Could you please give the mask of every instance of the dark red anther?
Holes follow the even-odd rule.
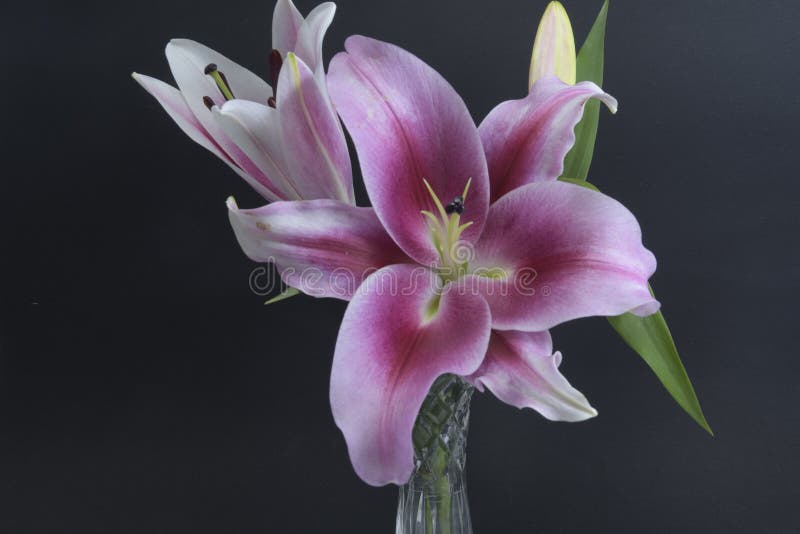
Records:
[[[203,98],[203,102],[206,107],[207,107],[210,111],[214,105],[215,107],[215,101],[214,103],[213,99],[208,96],[204,96]]]
[[[270,66],[271,79],[272,83],[273,95],[277,95],[278,80],[283,61],[281,54],[277,49],[273,49],[270,54],[269,60]],[[272,107],[275,107],[274,104],[271,104]]]
[[[205,75],[209,75],[213,72],[217,71],[218,69],[217,65],[213,63],[210,63],[205,67],[204,72]]]
[[[276,100],[274,96],[270,96],[268,99],[267,104],[268,102],[269,107],[276,108]]]

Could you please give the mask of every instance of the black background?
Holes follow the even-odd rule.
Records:
[[[253,264],[242,255],[228,226],[224,199],[234,193],[242,206],[253,207],[260,201],[225,165],[189,141],[129,76],[132,70],[171,80],[162,48],[170,37],[196,38],[267,77],[271,0],[92,2],[11,3],[3,9],[1,39],[3,112],[0,227],[2,272],[0,347],[0,533],[143,533],[392,532],[397,488],[371,488],[355,477],[328,405],[328,374],[343,302],[300,297],[269,308],[247,288]],[[621,101],[617,117],[604,112],[591,180],[636,212],[660,265],[653,282],[716,437],[707,436],[677,407],[640,359],[618,340],[602,318],[579,321],[554,330],[556,346],[565,354],[562,370],[601,413],[583,424],[561,424],[503,405],[489,394],[475,397],[469,451],[469,492],[476,533],[800,532],[797,306],[799,293],[797,133],[800,111],[797,39],[800,4],[790,1],[616,1],[609,14],[605,88]],[[401,44],[436,67],[464,96],[477,121],[502,100],[524,96],[531,42],[546,1],[343,1],[326,40],[327,59],[354,32]],[[585,36],[601,1],[567,2],[579,42]],[[300,0],[303,14],[314,4]]]

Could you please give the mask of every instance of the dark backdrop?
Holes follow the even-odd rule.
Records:
[[[224,199],[234,193],[242,206],[255,206],[259,200],[228,168],[185,138],[150,97],[128,77],[132,70],[170,79],[162,48],[170,37],[190,37],[206,43],[267,76],[271,0],[92,2],[44,1],[7,4],[2,14],[2,149],[0,386],[0,533],[143,533],[392,532],[397,488],[372,489],[356,478],[329,410],[327,383],[333,347],[345,303],[300,297],[269,308],[247,288],[253,264],[243,256],[228,225]],[[555,329],[556,346],[565,353],[564,373],[599,409],[601,416],[582,424],[552,424],[530,411],[516,411],[487,394],[475,398],[469,452],[469,490],[476,533],[800,532],[797,324],[798,274],[797,129],[800,113],[797,39],[800,4],[788,0],[616,1],[608,17],[606,88],[621,101],[616,118],[604,112],[592,180],[636,212],[660,264],[653,282],[716,437],[707,436],[675,405],[640,359],[618,340],[602,319],[584,320]],[[363,33],[400,44],[435,66],[461,92],[478,121],[499,101],[524,95],[530,46],[545,1],[405,0],[401,2],[343,0],[325,45],[328,59],[350,33]],[[601,1],[567,1],[579,41],[586,34]],[[298,1],[305,14],[314,4]]]

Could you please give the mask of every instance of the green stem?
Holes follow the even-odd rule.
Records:
[[[452,503],[449,477],[444,474],[447,469],[449,461],[449,450],[445,447],[439,445],[436,452],[435,466],[438,476],[435,484],[437,496],[436,500],[438,521],[442,534],[451,534],[451,507]]]

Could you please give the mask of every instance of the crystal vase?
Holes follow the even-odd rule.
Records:
[[[396,534],[472,534],[465,479],[466,447],[470,402],[474,388],[457,376],[444,375],[435,382],[427,396],[417,418],[413,432],[415,469],[408,483],[400,488],[396,527]]]

